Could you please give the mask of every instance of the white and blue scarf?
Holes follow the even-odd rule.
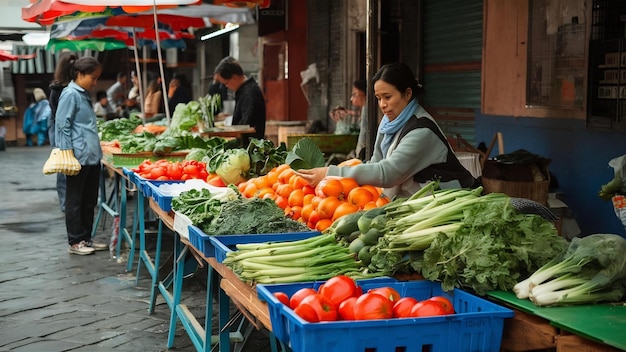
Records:
[[[378,129],[378,133],[384,134],[381,144],[381,149],[383,158],[386,156],[394,136],[406,123],[414,114],[419,106],[417,99],[412,99],[402,111],[397,118],[390,122],[388,116],[384,114]]]

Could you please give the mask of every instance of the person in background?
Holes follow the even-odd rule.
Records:
[[[151,118],[163,111],[163,99],[160,78],[155,78],[150,81],[146,90],[144,106],[144,110],[145,118]]]
[[[23,119],[23,132],[26,138],[26,146],[33,146],[33,138],[37,135],[38,131],[38,127],[35,114],[34,113],[35,101],[33,95],[28,95],[27,99],[29,104],[27,108],[25,109]]]
[[[170,116],[172,116],[177,104],[183,103],[185,104],[191,101],[191,96],[185,86],[186,82],[185,76],[179,75],[175,75],[170,82],[168,86],[168,105],[170,113]]]
[[[34,114],[36,118],[37,128],[37,146],[43,146],[46,140],[47,134],[47,128],[48,120],[51,115],[51,110],[50,105],[44,90],[40,88],[35,88],[33,92],[36,103],[34,107]]]
[[[355,113],[359,113],[359,125],[360,125],[358,138],[355,152],[358,159],[362,160],[366,160],[366,136],[368,120],[367,119],[367,102],[366,98],[367,86],[366,81],[361,79],[353,82],[353,85],[351,95],[351,104],[359,110]]]
[[[314,187],[326,176],[352,177],[360,184],[367,184],[383,188],[386,195],[390,197],[409,197],[429,181],[439,180],[439,188],[466,188],[478,186],[477,181],[460,163],[456,157],[445,136],[433,118],[418,102],[417,97],[421,90],[421,86],[417,81],[410,68],[405,63],[395,63],[382,66],[372,79],[373,86],[378,105],[384,115],[378,129],[372,157],[369,162],[353,166],[338,167],[332,166],[296,171]]]
[[[244,137],[244,145],[249,144],[249,138],[254,138],[263,139],[264,137],[266,118],[266,108],[264,96],[257,82],[251,77],[246,77],[240,64],[237,60],[232,57],[225,57],[219,62],[214,71],[214,80],[220,82],[227,88],[235,92],[235,106],[233,114],[232,125],[249,125],[255,128],[255,133]],[[222,112],[217,118],[219,120],[225,117]]]
[[[100,118],[108,119],[113,116],[115,116],[115,113],[108,101],[107,95],[105,91],[97,91],[96,96],[97,101],[93,106],[93,110],[97,117],[102,117]]]
[[[119,116],[123,116],[124,111],[125,107],[125,102],[127,95],[126,91],[127,75],[125,72],[119,72],[117,75],[117,79],[115,83],[108,88],[106,92],[109,103],[114,112]]]
[[[129,91],[127,99],[125,103],[128,113],[141,111],[140,105],[141,107],[141,99],[139,87],[139,79],[134,70],[131,73],[131,81],[133,85]]]
[[[69,83],[72,79],[70,71],[71,66],[68,62],[76,60],[76,55],[66,52],[61,54],[54,73],[53,79],[49,85],[50,93],[49,101],[51,109],[51,115],[48,121],[48,134],[51,147],[55,148],[56,146],[55,117],[60,95],[63,90]],[[65,212],[66,176],[61,173],[57,173],[57,178],[56,183],[57,193],[62,212]]]
[[[71,74],[72,80],[62,92],[58,103],[55,126],[56,130],[56,145],[61,150],[72,150],[81,167],[80,172],[74,176],[66,176],[67,182],[65,219],[69,246],[68,251],[72,254],[84,255],[91,254],[96,250],[108,250],[108,244],[93,242],[91,236],[94,219],[94,210],[97,205],[101,167],[102,152],[99,139],[96,118],[90,98],[89,91],[95,87],[102,70],[101,64],[94,58],[89,56],[85,56],[75,60],[69,60],[67,68]]]

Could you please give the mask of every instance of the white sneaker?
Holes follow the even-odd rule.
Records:
[[[78,243],[70,246],[68,250],[69,253],[73,254],[84,255],[92,254],[95,252],[95,248],[89,247],[85,241],[82,241]]]
[[[101,242],[98,242],[92,241],[91,240],[86,242],[87,247],[91,247],[92,248],[96,251],[109,250],[109,245]]]

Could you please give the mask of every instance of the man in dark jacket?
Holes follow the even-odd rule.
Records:
[[[249,125],[255,128],[256,133],[244,137],[244,145],[248,144],[250,138],[264,139],[264,135],[266,119],[266,107],[264,97],[260,88],[256,81],[251,77],[246,77],[241,66],[237,60],[231,57],[226,57],[219,62],[214,71],[214,80],[220,82],[229,89],[235,92],[235,105],[232,122],[233,125]],[[217,118],[223,118],[222,113]]]

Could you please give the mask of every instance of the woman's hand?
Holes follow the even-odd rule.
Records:
[[[328,168],[326,167],[318,167],[320,168],[306,169],[301,169],[296,171],[296,174],[300,176],[306,180],[311,186],[315,187],[326,175]]]

